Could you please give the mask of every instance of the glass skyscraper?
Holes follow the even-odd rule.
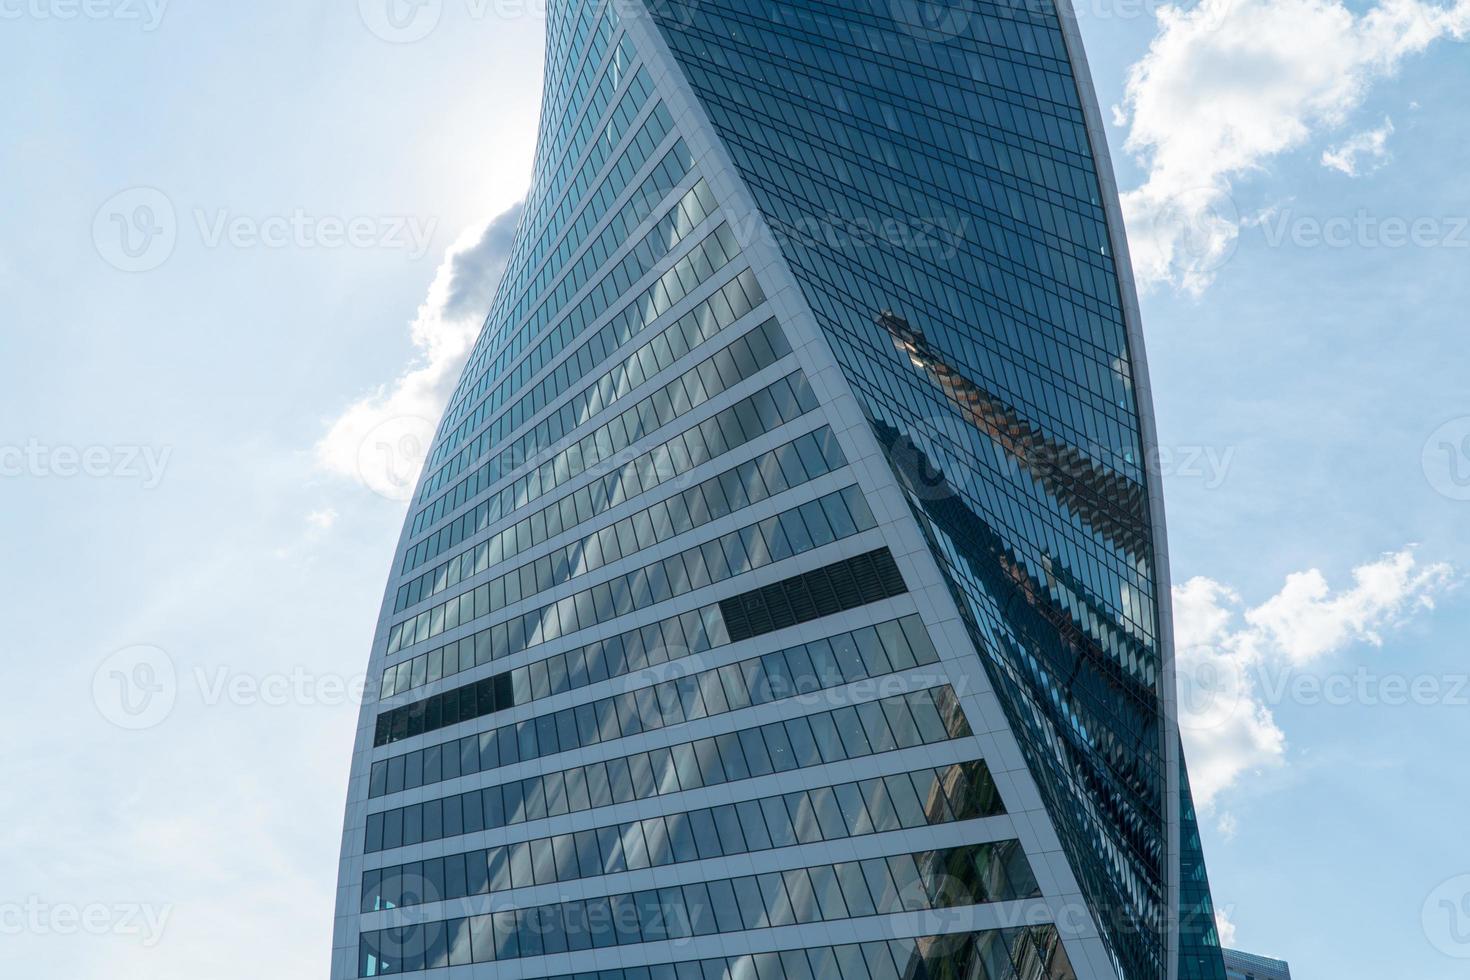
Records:
[[[1155,441],[1138,313],[1104,138],[1072,14],[1051,4],[900,0],[554,0],[549,11],[544,107],[533,182],[505,278],[439,429],[400,541],[374,648],[349,789],[334,944],[334,978],[449,971],[445,976],[617,980],[1224,979],[1175,712],[1163,506],[1148,460]]]
[[[1239,951],[1226,949],[1223,953],[1227,980],[1291,980],[1290,967],[1286,962]]]

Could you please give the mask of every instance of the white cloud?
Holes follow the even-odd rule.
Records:
[[[1280,593],[1245,614],[1245,619],[1271,649],[1280,653],[1293,666],[1306,665],[1357,641],[1382,646],[1382,631],[1402,623],[1410,611],[1434,608],[1434,598],[1450,584],[1453,575],[1451,567],[1443,562],[1420,567],[1412,550],[1407,549],[1353,569],[1354,587],[1334,595],[1322,573],[1315,569],[1289,576]]]
[[[339,516],[335,508],[329,506],[315,511],[307,515],[307,522],[313,527],[322,531],[330,530],[335,524]]]
[[[1438,39],[1470,35],[1470,0],[1443,6],[1423,0],[1382,0],[1359,15],[1339,0],[1204,0],[1195,7],[1161,7],[1158,32],[1145,56],[1130,69],[1121,112],[1133,120],[1125,147],[1150,168],[1144,184],[1122,196],[1139,283],[1145,288],[1165,284],[1197,294],[1205,289],[1236,247],[1240,224],[1231,196],[1232,181],[1265,165],[1272,157],[1307,144],[1319,131],[1341,125],[1361,104],[1374,83],[1396,72],[1405,57],[1423,51]]]
[[[1215,914],[1218,934],[1222,946],[1229,948],[1236,948],[1238,936],[1238,931],[1227,910],[1223,908],[1217,908]]]
[[[1391,119],[1385,118],[1384,124],[1379,128],[1358,133],[1337,146],[1324,151],[1321,162],[1324,166],[1338,171],[1350,177],[1356,177],[1372,172],[1388,162],[1391,156],[1387,148],[1388,138],[1395,130]]]
[[[523,205],[519,204],[493,220],[479,235],[465,235],[448,250],[409,331],[417,353],[413,364],[394,380],[349,406],[333,422],[315,449],[318,464],[329,472],[355,480],[389,498],[406,499],[415,485],[436,424],[473,347],[507,263]]]
[[[1256,666],[1255,647],[1237,623],[1241,597],[1221,584],[1205,578],[1194,578],[1174,589],[1177,665],[1180,693],[1180,727],[1184,739],[1194,800],[1203,809],[1209,810],[1219,793],[1230,786],[1245,772],[1280,764],[1285,756],[1286,738],[1259,692],[1252,672]]]
[[[1315,569],[1289,575],[1279,593],[1248,609],[1239,594],[1212,579],[1196,577],[1176,587],[1173,592],[1180,696],[1180,720],[1196,802],[1206,810],[1245,774],[1284,764],[1288,739],[1275,718],[1266,691],[1280,697],[1281,685],[1260,683],[1267,672],[1295,671],[1361,643],[1381,647],[1385,631],[1403,624],[1413,612],[1432,609],[1436,598],[1453,584],[1454,571],[1444,563],[1420,565],[1411,547],[1354,568],[1352,586],[1335,594],[1322,573]]]

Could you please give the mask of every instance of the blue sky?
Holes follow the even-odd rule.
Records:
[[[0,57],[12,94],[0,109],[3,456],[8,682],[0,826],[0,948],[16,976],[77,978],[308,977],[325,971],[345,781],[360,682],[414,460],[484,308],[528,173],[539,101],[542,24],[534,3],[445,0],[429,19],[388,22],[376,2],[0,1]],[[1470,286],[1468,6],[1311,0],[1212,0],[1185,12],[1138,0],[1086,0],[1079,12],[1130,218],[1161,429],[1190,743],[1217,900],[1243,948],[1291,958],[1300,976],[1462,978],[1470,961],[1470,850],[1466,834],[1470,608],[1460,584],[1470,563],[1470,399],[1465,348]]]

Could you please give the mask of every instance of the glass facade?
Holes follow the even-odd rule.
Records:
[[[461,968],[455,975],[612,980],[765,980],[787,977],[1224,980],[1206,872],[1163,688],[1170,676],[1141,394],[1123,278],[1062,14],[1043,3],[721,0],[555,0],[550,5],[544,107],[532,187],[502,284],[440,426],[395,555],[354,756],[339,889],[333,976],[351,979]],[[1060,916],[1055,902],[1080,894],[1090,927]],[[1017,760],[990,758],[997,728],[1015,737]],[[981,717],[970,679],[985,678],[998,708]],[[1169,812],[1174,764],[1184,806]]]
[[[1225,969],[1228,980],[1291,980],[1290,966],[1286,962],[1249,953],[1226,949],[1224,953]]]

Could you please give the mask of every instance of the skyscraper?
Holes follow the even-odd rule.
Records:
[[[1290,967],[1286,962],[1239,951],[1227,949],[1223,951],[1227,980],[1291,980]]]
[[[1079,39],[1069,12],[1049,5],[891,0],[558,0],[550,7],[543,117],[532,186],[505,279],[436,436],[394,560],[353,761],[338,898],[334,977],[380,976],[459,966],[486,977],[621,980],[940,977],[1224,980],[1174,708],[1167,562],[1146,365],[1117,199]]]

